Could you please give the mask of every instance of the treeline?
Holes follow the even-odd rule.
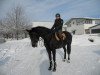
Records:
[[[28,35],[26,31],[26,29],[32,28],[30,27],[33,25],[30,25],[29,21],[26,16],[25,13],[25,12],[21,6],[16,6],[18,7],[13,8],[11,12],[7,13],[6,17],[5,18],[0,20],[0,37],[8,39],[10,38],[11,39],[18,39],[16,40],[26,38]]]

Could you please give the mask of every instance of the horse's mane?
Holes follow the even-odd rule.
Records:
[[[33,30],[37,31],[37,30],[41,31],[50,32],[52,30],[46,27],[40,26],[36,26],[38,27],[34,27],[30,30]]]
[[[37,26],[36,28],[46,29],[47,30],[51,30],[49,28],[41,26]]]

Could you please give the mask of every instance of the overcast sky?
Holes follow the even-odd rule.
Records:
[[[6,13],[12,10],[10,9],[18,5],[20,5],[25,9],[27,16],[27,18],[31,20],[32,21],[53,21],[55,17],[56,12],[57,13],[60,13],[63,19],[66,20],[67,20],[73,17],[87,17],[100,18],[100,0],[0,0],[0,19],[4,17],[5,17]]]

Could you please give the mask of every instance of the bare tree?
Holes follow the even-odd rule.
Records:
[[[8,28],[6,27],[5,26],[3,20],[0,20],[0,37],[5,37],[2,35],[6,34]]]
[[[13,8],[11,12],[7,13],[7,15],[5,23],[5,27],[7,27],[7,29],[9,32],[13,32],[15,35],[15,37],[18,41],[19,35],[22,31],[23,33],[23,29],[24,30],[29,26],[29,22],[26,17],[23,9],[21,6],[16,6],[18,7]]]

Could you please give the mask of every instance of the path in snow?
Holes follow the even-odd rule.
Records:
[[[30,42],[30,41],[31,40],[27,39],[16,41],[9,41],[5,43],[0,45],[0,75],[100,75],[100,45],[97,40],[93,43],[89,42],[85,40],[86,39],[89,39],[84,37],[84,38],[82,42],[81,41],[82,37],[74,36],[72,48],[71,59],[71,63],[64,62],[62,61],[63,57],[63,49],[57,49],[57,70],[56,72],[48,71],[49,64],[48,59],[48,57],[46,51],[44,47],[32,48]],[[85,42],[83,42],[86,41],[86,43],[86,44],[88,43],[90,44],[86,46],[85,44],[84,44]]]

